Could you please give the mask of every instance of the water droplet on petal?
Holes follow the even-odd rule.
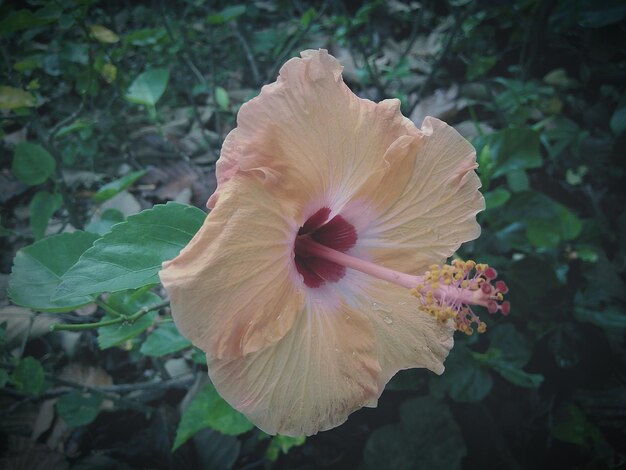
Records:
[[[389,316],[385,316],[383,320],[385,323],[389,325],[393,323],[393,319]]]
[[[387,313],[392,313],[392,308],[387,305],[376,302],[372,302],[372,310]]]

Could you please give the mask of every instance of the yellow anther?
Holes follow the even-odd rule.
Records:
[[[483,333],[486,331],[487,327],[486,323],[485,322],[481,322],[478,326],[477,329],[478,333]]]
[[[436,270],[440,268],[440,266],[436,264],[433,264],[429,266],[429,269],[432,271]]]
[[[461,288],[465,289],[466,288],[468,287],[469,283],[469,281],[467,280],[463,280],[461,283]]]
[[[444,284],[449,286],[452,282],[452,279],[448,278],[445,278],[444,280]]]
[[[471,260],[466,261],[465,265],[468,270],[470,270],[476,267],[476,262],[470,259]]]
[[[497,292],[495,295],[495,299],[498,301],[502,301],[503,299],[503,294],[501,292]]]
[[[480,263],[475,266],[475,267],[478,272],[481,273],[485,272],[488,268],[489,266],[486,264]]]

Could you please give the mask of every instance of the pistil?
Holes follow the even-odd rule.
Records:
[[[355,257],[318,243],[308,235],[297,237],[295,244],[295,254],[301,256],[313,256],[344,267],[356,270],[382,280],[407,288],[419,301],[424,311],[443,322],[453,320],[457,329],[471,335],[473,331],[472,325],[476,325],[478,332],[485,332],[486,326],[471,309],[471,305],[478,305],[486,308],[490,314],[500,312],[507,316],[511,308],[509,302],[502,299],[509,290],[502,280],[495,281],[498,273],[486,264],[478,264],[471,260],[467,261],[455,260],[449,265],[431,265],[423,275],[417,276],[396,271],[366,260]]]

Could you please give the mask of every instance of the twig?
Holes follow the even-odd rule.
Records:
[[[241,32],[238,24],[236,20],[234,20],[229,23],[231,28],[241,45],[251,70],[256,87],[257,86],[261,85],[261,79],[256,61],[248,44],[245,38]]]
[[[206,129],[192,93],[191,87],[187,86],[185,88],[187,99],[192,106],[194,117],[201,131],[206,143],[210,145],[212,140]],[[208,82],[190,57],[177,51],[175,55],[177,59],[188,67],[198,82],[200,84],[207,88]],[[161,0],[159,9],[162,20],[169,38],[174,44],[176,41],[174,33],[169,23],[163,0]],[[190,51],[190,48],[187,47],[187,41],[186,36],[183,32],[181,36],[183,44],[183,49]],[[192,58],[194,53],[189,52]]]
[[[545,43],[544,34],[546,30],[548,19],[555,5],[554,0],[545,0],[541,2],[537,2],[532,11],[532,17],[531,26],[526,28],[526,33],[525,33],[520,53],[519,66],[522,81],[526,81],[537,57],[541,46]]]
[[[358,39],[356,42],[357,48],[361,54],[364,63],[367,70],[368,74],[378,93],[378,100],[386,98],[386,90],[384,86],[381,82],[379,78],[379,72],[375,62],[370,64],[367,53],[362,43]]]
[[[398,63],[402,62],[408,55],[413,47],[414,44],[417,39],[417,34],[423,17],[423,13],[425,10],[422,6],[418,12],[412,24],[412,27],[409,39],[406,44],[405,48],[398,60]]]
[[[122,405],[148,414],[152,412],[152,407],[143,404],[136,401],[120,397],[119,394],[129,393],[144,390],[166,390],[172,388],[180,388],[189,386],[194,380],[196,374],[189,374],[166,380],[155,382],[145,382],[94,387],[89,385],[79,383],[60,378],[55,375],[48,373],[44,374],[45,379],[63,387],[53,390],[49,390],[42,394],[36,395],[29,395],[8,389],[3,390],[4,393],[9,393],[15,396],[20,396],[24,398],[1,412],[0,417],[8,415],[20,406],[29,402],[53,398],[66,394],[70,389],[97,394],[106,399],[112,400]],[[13,371],[17,367],[9,363],[0,362],[0,368]]]
[[[211,91],[210,95],[212,100],[212,103],[215,109],[215,128],[219,137],[222,138],[221,114],[217,102],[215,90],[217,85],[216,80],[215,52],[215,40],[214,29],[210,27],[210,39],[209,56],[211,75],[211,80],[210,85]]]
[[[274,79],[276,76],[280,67],[285,61],[286,57],[290,54],[294,47],[308,32],[312,26],[324,13],[329,4],[328,0],[325,0],[314,18],[310,21],[306,27],[299,30],[298,34],[294,35],[287,45],[279,55],[270,70],[270,72],[266,77],[266,83]]]
[[[124,315],[118,312],[118,316],[114,319],[101,321],[93,323],[73,324],[64,324],[56,323],[50,326],[50,331],[81,331],[103,327],[123,323],[133,323],[146,314],[152,311],[157,310],[169,305],[169,301],[164,301],[154,305],[142,308],[136,312],[130,315]]]
[[[507,120],[505,115],[503,111],[497,103],[497,99],[494,93],[493,88],[489,83],[483,83],[486,91],[492,103],[498,119],[499,127],[503,128],[507,127]]]
[[[51,137],[54,138],[60,129],[67,124],[68,124],[75,120],[79,115],[81,113],[85,103],[87,94],[84,94],[78,107],[75,111],[65,118],[57,123],[49,132]]]
[[[417,91],[415,99],[407,111],[407,115],[411,115],[413,111],[420,101],[424,93],[434,79],[437,71],[450,52],[453,41],[461,27],[463,21],[465,17],[465,14],[455,14],[455,22],[452,30],[448,36],[447,41],[441,53],[433,65],[429,74],[424,82],[418,87],[411,89],[407,95]]]
[[[35,314],[31,314],[29,321],[28,327],[27,328],[22,339],[19,351],[19,353],[18,357],[22,357],[24,353],[28,339],[30,336],[34,322],[35,318]]]
[[[43,127],[36,111],[32,116],[31,125],[36,135],[48,152],[52,155],[56,162],[56,175],[60,193],[69,216],[70,222],[76,229],[82,229],[83,225],[80,220],[76,208],[75,203],[71,196],[62,171],[63,162],[63,158],[52,141],[51,134],[46,132]]]
[[[9,79],[9,81],[12,81],[13,77],[13,69],[10,57],[4,43],[0,46],[0,53],[2,56],[6,66],[7,75]]]

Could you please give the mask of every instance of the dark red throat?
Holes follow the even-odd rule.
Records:
[[[331,211],[328,207],[323,207],[309,217],[298,232],[298,237],[309,237],[318,243],[344,253],[355,245],[358,237],[355,227],[344,219],[341,215],[337,215],[328,221]],[[294,247],[296,269],[303,276],[306,287],[317,288],[328,282],[336,282],[345,276],[345,267],[327,260],[314,256],[301,244],[296,243]]]

